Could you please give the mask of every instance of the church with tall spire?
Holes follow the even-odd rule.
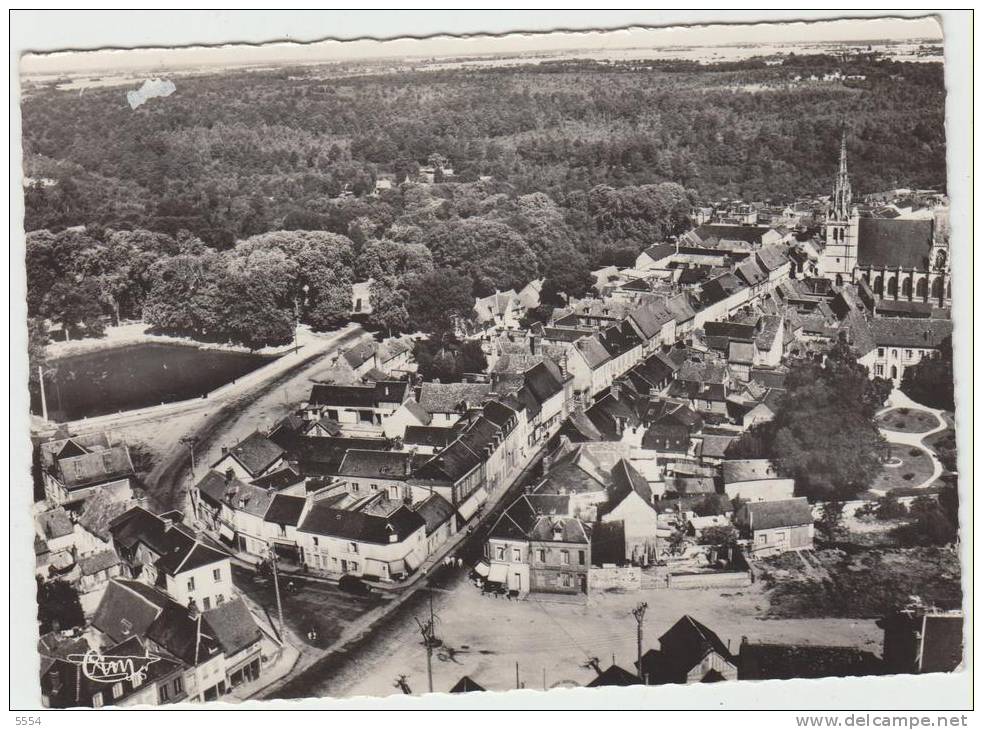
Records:
[[[836,177],[832,198],[825,225],[825,248],[822,265],[823,273],[840,285],[848,281],[852,281],[858,253],[859,212],[852,199],[852,192],[847,165],[847,137],[845,127],[841,139],[839,171]]]
[[[947,228],[948,208],[938,208],[929,216],[901,216],[890,218],[879,217],[872,210],[862,214],[854,199],[847,166],[848,140],[845,127],[841,137],[839,166],[823,228],[824,248],[820,262],[820,273],[837,285],[865,282],[876,299],[930,303],[936,306],[947,306],[951,300],[948,239],[943,230]]]

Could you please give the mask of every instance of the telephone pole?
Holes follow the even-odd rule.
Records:
[[[42,366],[38,365],[38,380],[40,388],[40,394],[43,420],[48,421],[48,415],[44,381],[44,375]]]
[[[416,618],[415,619],[420,629],[423,639],[426,651],[427,663],[428,689],[431,694],[434,690],[433,685],[432,662],[433,647],[437,644],[438,640],[435,633],[436,619],[433,607],[433,596],[432,591],[429,591],[429,608],[430,614],[429,618],[425,623]]]
[[[647,609],[647,603],[641,602],[632,612],[637,624],[637,655],[638,661],[637,665],[639,678],[645,683],[645,675],[643,671],[642,662],[643,630],[644,617]]]
[[[274,587],[278,612],[279,626],[279,630],[281,641],[285,641],[283,611],[278,579],[278,574],[276,556],[272,544],[269,549],[274,581]]]

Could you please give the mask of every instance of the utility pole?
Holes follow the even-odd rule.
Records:
[[[638,676],[644,682],[646,680],[642,665],[643,628],[644,617],[647,609],[647,603],[641,602],[632,612],[637,624],[637,640]]]
[[[40,389],[40,394],[42,410],[42,416],[45,421],[47,421],[48,417],[44,381],[44,375],[42,366],[38,365],[38,373]]]
[[[420,629],[423,639],[426,651],[427,663],[428,690],[431,694],[433,690],[432,655],[434,639],[434,626],[432,618],[425,623],[421,622],[418,618],[416,620]]]
[[[283,611],[281,598],[278,579],[278,572],[275,552],[271,543],[269,546],[270,559],[272,564],[272,569],[274,581],[274,587],[278,612],[279,626],[279,630],[281,641],[285,641]]]
[[[183,444],[189,447],[191,463],[191,470],[192,480],[197,475],[195,474],[196,468],[195,452],[194,450],[198,440],[198,436],[183,436],[178,440]]]
[[[517,660],[516,663],[515,667],[516,671],[516,689],[521,689],[520,680],[519,666],[519,662]]]

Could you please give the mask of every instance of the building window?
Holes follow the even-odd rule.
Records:
[[[221,570],[222,569],[218,568],[213,570],[213,577],[214,581],[219,582],[221,582],[222,579],[221,574]]]
[[[517,548],[513,548],[512,555],[512,562],[521,562],[521,551]]]
[[[188,579],[187,584],[187,590],[192,593],[195,589],[195,581],[194,577],[192,577]]]
[[[585,551],[584,550],[580,550],[579,552],[578,550],[578,561],[579,565],[585,565],[586,555]]]
[[[885,357],[885,348],[878,348],[878,357],[882,358]]]
[[[161,685],[159,688],[159,697],[162,704],[167,702],[170,698],[169,687],[166,685]]]
[[[378,485],[376,484],[371,484],[370,486],[372,491],[378,491]]]
[[[910,349],[906,349],[905,352],[905,358],[910,360],[913,356],[913,351]]]
[[[358,547],[358,543],[354,542],[350,542],[349,545],[349,552],[352,553],[356,554],[359,552]]]
[[[357,482],[353,482],[352,484],[353,490],[354,493],[358,493],[360,491],[360,487],[358,483]]]
[[[103,699],[102,692],[96,692],[92,698],[92,707],[97,708],[102,707],[104,703]]]
[[[561,564],[566,565],[570,565],[570,556],[568,550],[561,550]]]
[[[211,601],[210,597],[205,597],[203,600],[203,609],[207,611],[211,608]]]
[[[181,677],[176,677],[173,682],[173,688],[175,696],[179,695],[183,690],[182,680]]]
[[[119,699],[123,694],[123,686],[121,682],[117,682],[119,683],[114,684],[112,688],[112,694],[114,698]]]
[[[496,546],[496,559],[500,561],[504,561],[505,557],[505,548],[502,546]]]
[[[892,352],[892,357],[896,359],[898,358],[898,351],[897,349],[893,349]]]
[[[216,605],[220,605],[224,603],[225,599],[225,597],[223,594],[219,594],[216,598]]]
[[[571,575],[567,574],[562,574],[562,585],[565,587],[572,587],[573,583]]]
[[[875,375],[879,376],[883,376],[884,370],[884,366],[881,364],[877,364],[875,367]]]
[[[132,675],[131,680],[132,688],[135,690],[141,686],[143,681],[143,672],[137,672]]]
[[[317,537],[313,537],[313,544],[314,546],[318,546],[319,542]]]
[[[538,552],[537,558],[539,563],[545,563],[546,561],[546,554],[544,549],[540,549],[536,552]]]

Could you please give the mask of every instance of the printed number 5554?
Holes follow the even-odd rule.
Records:
[[[41,726],[41,716],[15,716],[15,726]]]

